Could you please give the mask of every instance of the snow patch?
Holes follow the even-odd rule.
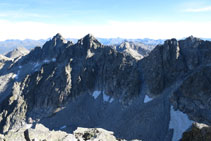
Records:
[[[195,123],[196,127],[200,129],[201,129],[205,127],[205,128],[210,126],[207,125],[202,123]]]
[[[42,61],[45,63],[49,63],[51,61],[46,59]]]
[[[111,98],[109,101],[109,103],[112,103],[114,100],[114,98]]]
[[[92,96],[94,97],[95,100],[99,95],[100,95],[101,91],[94,91]]]
[[[147,103],[153,100],[153,98],[150,98],[147,94],[146,96],[145,94],[144,103]]]
[[[38,63],[34,63],[34,68],[40,67],[38,66],[41,65],[37,62]]]
[[[12,77],[14,79],[16,79],[17,78],[17,74],[13,74]]]
[[[65,125],[59,128],[61,129],[59,130],[64,129],[68,126]]]
[[[19,77],[20,71],[19,69],[15,78],[16,79],[20,78]]]
[[[98,99],[97,98],[100,94],[103,94],[103,101],[106,102],[112,103],[114,100],[115,99],[107,95],[103,92],[103,93],[100,92],[102,91],[94,91],[92,95],[94,98],[94,99]]]
[[[16,75],[15,79],[18,79],[19,77],[20,76]]]
[[[22,127],[22,128],[27,129],[31,128],[32,126],[32,124],[29,124],[25,123]]]
[[[193,121],[190,120],[187,115],[180,111],[179,110],[175,111],[173,108],[173,106],[171,106],[170,117],[170,119],[169,128],[174,130],[173,135],[172,141],[179,141],[177,140],[181,139],[183,132],[184,132],[192,125]]]
[[[105,102],[109,102],[109,96],[107,95],[103,92],[103,99]]]
[[[19,78],[20,70],[18,70],[17,74],[12,74],[12,79],[18,79]]]
[[[48,63],[57,61],[56,60],[56,58],[53,58],[50,60],[47,59],[43,60],[43,63]]]
[[[87,57],[85,58],[90,58],[95,54],[91,52],[89,48],[87,51]]]
[[[53,57],[52,62],[55,62],[56,60],[56,58],[54,58]]]

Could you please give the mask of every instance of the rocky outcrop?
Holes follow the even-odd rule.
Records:
[[[17,48],[5,54],[6,57],[14,59],[17,58],[27,55],[29,52],[30,51],[22,47],[18,47],[20,48]]]
[[[150,50],[148,47],[150,45],[146,45],[142,43],[134,42],[128,42],[126,41],[124,42],[119,45],[115,46],[115,49],[120,52],[123,52],[129,54],[136,59],[139,60],[143,58],[149,54]]]
[[[201,66],[205,66],[210,64],[211,59],[209,54],[211,53],[211,47],[210,49],[211,43],[208,41],[204,41],[197,38],[195,38],[191,36],[192,37],[186,38],[188,39],[178,41],[175,39],[173,39],[165,41],[164,45],[159,45],[146,57],[141,61],[141,64],[145,79],[148,85],[149,90],[152,95],[158,95],[166,88],[167,88],[178,80],[182,80],[185,77],[190,73],[196,69]]]
[[[122,141],[125,139],[118,139],[113,135],[114,133],[110,131],[107,131],[103,129],[99,128],[77,128],[77,130],[73,133],[76,139],[81,141],[86,140],[84,141],[88,140],[92,141],[96,140],[109,141]]]
[[[182,137],[181,141],[210,141],[211,139],[211,127],[209,127],[209,126],[196,123],[197,124],[193,124],[191,128],[187,131],[183,133],[183,137]]]
[[[123,139],[118,139],[113,135],[114,133],[113,132],[98,128],[89,128],[91,129],[85,128],[80,128],[80,127],[75,130],[73,134],[69,134],[65,132],[61,131],[51,131],[47,128],[41,124],[36,124],[34,128],[21,128],[20,130],[16,131],[11,131],[6,134],[7,135],[1,136],[0,135],[0,140],[5,141],[25,141],[23,140],[30,141],[37,140],[42,141],[46,140],[47,141],[61,141],[59,140],[66,141],[85,141],[89,140],[92,141],[96,140],[107,141],[123,141]]]
[[[23,57],[21,61],[19,61],[19,64],[23,65],[25,63],[30,62],[28,61],[34,62],[38,62],[43,61],[48,62],[53,60],[51,59],[56,59],[58,55],[61,55],[65,48],[69,46],[73,45],[73,43],[64,39],[58,32],[51,40],[50,40],[45,43],[42,48],[40,47],[35,47],[27,56]]]
[[[144,78],[146,82],[151,95],[156,96],[160,94],[170,87],[170,86],[174,87],[173,95],[171,101],[175,108],[188,114],[189,118],[196,121],[211,124],[210,96],[211,92],[211,73],[210,63],[211,59],[209,54],[211,53],[211,43],[207,41],[200,40],[191,36],[184,40],[178,41],[175,39],[165,41],[164,45],[159,45],[152,51],[148,57],[144,58],[141,62],[142,70],[144,74]]]
[[[211,74],[211,66],[204,66],[194,70],[183,82],[179,88],[174,93],[172,100],[173,105],[180,110],[188,114],[190,118],[196,121],[206,123],[210,125],[211,123]]]
[[[5,63],[12,60],[12,59],[9,58],[3,55],[0,55],[0,69],[2,69],[4,67]]]

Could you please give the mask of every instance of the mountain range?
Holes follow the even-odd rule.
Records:
[[[37,40],[27,39],[23,40],[13,39],[2,41],[0,41],[0,54],[4,54],[13,50],[17,48],[27,48],[25,49],[30,50],[37,46],[43,46],[46,41],[50,39],[50,38],[48,39],[43,39]],[[102,44],[107,45],[115,45],[120,44],[126,41],[131,42],[138,42],[146,45],[150,45],[152,47],[157,45],[158,44],[162,44],[164,40],[160,40],[148,39],[133,39],[115,38],[97,38]],[[72,41],[74,43],[76,43],[78,39],[74,38],[68,38],[65,40]],[[153,48],[149,48],[150,50]]]
[[[191,36],[182,40],[171,39],[155,45],[153,44],[147,45],[143,43],[133,41],[125,41],[122,43],[115,43],[111,45],[104,45],[97,39],[93,35],[89,34],[74,43],[63,38],[60,34],[56,34],[53,38],[49,39],[42,47],[37,46],[28,53],[11,58],[1,55],[0,58],[0,134],[0,140],[31,140],[40,139],[65,140],[92,140],[97,139],[108,140],[130,140],[134,139],[148,141],[206,140],[210,140],[211,108],[211,42],[202,40]]]

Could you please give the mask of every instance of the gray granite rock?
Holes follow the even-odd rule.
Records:
[[[30,141],[45,141],[43,140],[50,141],[84,141],[88,140],[92,141],[96,140],[105,141],[123,141],[123,139],[118,139],[113,135],[114,133],[113,132],[98,128],[89,128],[91,129],[85,128],[77,128],[77,130],[75,130],[73,134],[69,134],[65,132],[61,131],[51,131],[47,128],[41,124],[38,124],[34,127],[36,128],[22,128],[17,131],[10,131],[6,134],[4,136],[2,135],[0,136],[0,140],[5,141],[25,141],[23,140]]]

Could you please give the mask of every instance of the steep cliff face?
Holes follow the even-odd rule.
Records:
[[[89,34],[80,40],[75,44],[68,42],[58,33],[42,47],[37,47],[28,54],[19,59],[6,61],[0,71],[1,75],[2,85],[0,93],[0,132],[5,133],[9,131],[19,129],[26,125],[28,118],[34,124],[40,123],[53,130],[61,130],[71,133],[78,127],[84,127],[91,128],[100,127],[114,132],[117,137],[128,139],[158,140],[162,141],[177,140],[181,138],[184,131],[189,128],[192,121],[203,122],[209,125],[211,124],[210,100],[211,86],[210,88],[211,72],[210,63],[211,43],[192,37],[179,41],[175,39],[167,40],[163,45],[159,45],[147,56],[140,60],[135,59],[131,54],[112,49],[114,47],[103,46],[96,38]],[[177,125],[182,125],[182,130]]]
[[[211,59],[209,54],[211,53],[211,42],[201,40],[192,36],[184,40],[178,41],[174,39],[165,41],[164,45],[158,46],[152,51],[148,57],[144,58],[141,64],[146,82],[151,95],[156,96],[162,94],[161,92],[165,91],[168,87],[172,85],[175,89],[171,98],[171,100],[175,108],[180,110],[188,114],[191,119],[200,122],[211,124],[210,117],[211,113],[210,108],[210,100],[211,88],[210,81],[211,73],[210,63]]]
[[[2,116],[1,125],[4,133],[5,132],[13,127],[20,127],[22,123],[29,116],[35,119],[39,119],[50,115],[63,106],[68,100],[73,99],[83,94],[87,93],[91,94],[95,91],[103,92],[102,93],[106,98],[113,97],[108,100],[113,101],[112,99],[117,98],[123,103],[127,103],[130,99],[138,95],[140,91],[140,75],[136,66],[136,60],[129,56],[118,52],[109,47],[105,47],[98,42],[93,36],[89,35],[80,40],[74,45],[65,42],[61,36],[58,33],[52,40],[47,42],[42,48],[36,48],[29,53],[28,55],[23,57],[15,63],[14,63],[10,69],[14,69],[19,66],[23,66],[19,72],[19,78],[13,83],[13,87],[8,98],[5,98],[1,107]],[[28,71],[24,71],[25,67]],[[31,69],[30,65],[33,66]]]
[[[211,53],[211,48],[210,50],[211,43],[208,41],[204,41],[193,37],[191,36],[187,38],[188,39],[178,41],[175,39],[173,39],[165,41],[164,45],[158,45],[150,54],[150,55],[141,60],[141,67],[142,65],[144,75],[150,91],[152,95],[158,95],[166,88],[178,80],[181,80],[186,76],[200,67],[205,65],[205,66],[210,64],[211,59],[209,54]]]
[[[190,118],[196,121],[206,123],[210,125],[211,123],[211,74],[211,66],[202,66],[196,70],[189,75],[183,82],[179,88],[174,93],[172,99],[173,105],[180,110],[186,113],[190,116]]]
[[[153,95],[159,95],[164,89],[172,84],[176,79],[187,71],[187,69],[183,61],[183,57],[180,52],[180,49],[179,44],[176,39],[171,39],[173,40],[169,40],[165,41],[164,45],[158,45],[149,55],[141,61],[141,67],[142,65],[144,75],[150,91]]]
[[[32,107],[35,106],[37,110],[44,107],[49,108],[61,106],[70,98],[74,98],[84,93],[88,92],[92,92],[96,90],[101,91],[111,96],[118,97],[122,97],[122,100],[126,100],[129,98],[139,94],[140,88],[140,77],[136,66],[134,65],[136,61],[132,57],[121,54],[117,52],[109,47],[105,47],[100,44],[93,36],[87,34],[83,39],[79,40],[77,44],[70,46],[64,49],[62,53],[58,55],[55,62],[52,62],[42,66],[39,71],[36,72],[32,75],[26,78],[22,84],[24,89],[23,94],[26,95],[27,99]]]

